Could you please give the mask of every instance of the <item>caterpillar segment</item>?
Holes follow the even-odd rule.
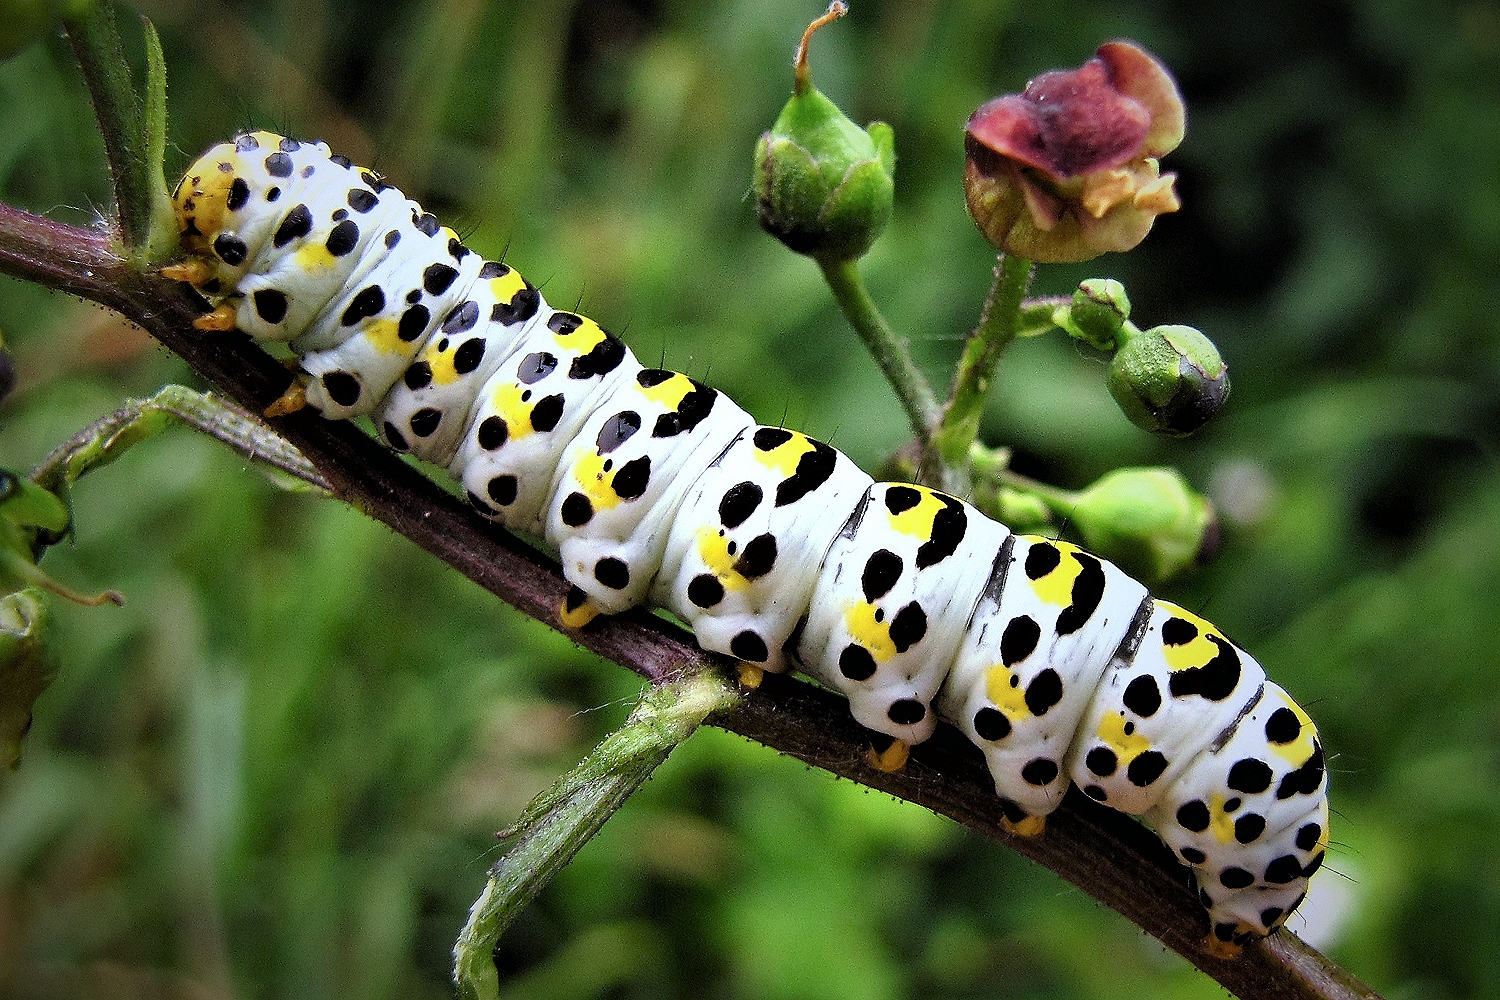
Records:
[[[1145,817],[1166,842],[1194,870],[1204,907],[1213,915],[1212,941],[1221,953],[1280,927],[1305,896],[1307,880],[1321,867],[1326,855],[1328,835],[1327,778],[1323,752],[1310,717],[1276,684],[1267,680],[1240,716],[1215,735]]]
[[[926,487],[882,483],[873,485],[836,536],[820,570],[795,658],[803,671],[847,695],[856,721],[909,745],[926,741],[938,721],[930,705],[950,668],[991,568],[1010,531],[964,502]]]
[[[673,519],[695,477],[754,421],[727,396],[682,374],[659,369],[642,369],[621,383],[588,420],[564,452],[549,505],[546,538],[558,551],[571,583],[584,591],[600,612],[613,614],[644,603],[664,556]]]
[[[517,271],[501,263],[484,262],[466,300],[451,309],[438,328],[438,335],[428,337],[421,350],[386,396],[372,419],[382,442],[397,451],[407,451],[426,462],[445,467],[451,463],[470,424],[471,413],[486,383],[519,343],[535,326],[545,323],[539,313],[540,295]]]
[[[682,374],[642,366],[623,343],[583,315],[552,309],[526,280],[505,264],[485,262],[402,193],[319,145],[257,131],[213,147],[191,166],[173,196],[186,259],[162,272],[193,285],[214,304],[203,325],[289,342],[301,375],[281,406],[305,401],[330,417],[370,414],[386,444],[448,468],[478,513],[553,547],[570,588],[558,617],[567,628],[644,603],[668,609],[692,627],[702,648],[738,659],[745,687],[793,666],[847,695],[855,719],[892,742],[870,762],[895,770],[943,717],[965,733],[986,759],[1009,829],[1038,836],[1071,782],[1105,805],[1144,817],[1193,871],[1211,927],[1206,946],[1222,955],[1285,924],[1327,853],[1328,817],[1325,759],[1311,720],[1250,656],[1195,614],[1159,600],[1114,566],[1066,542],[1012,533],[965,502],[925,487],[873,481],[837,450],[794,431],[761,426],[723,394]]]
[[[1019,835],[1036,836],[1045,828],[1045,817],[1059,806],[1070,782],[1065,763],[1082,718],[1112,657],[1131,657],[1149,611],[1146,588],[1110,564],[1066,542],[1034,536],[1013,536],[1002,548],[938,700],[940,716],[951,720],[982,750],[994,779],[1008,828]]]
[[[472,506],[482,514],[535,539],[543,536],[555,476],[566,446],[579,436],[585,422],[622,383],[632,380],[643,368],[624,344],[593,321],[572,312],[551,310],[541,303],[537,321],[481,388],[461,443],[449,466],[450,473],[460,481]],[[584,599],[581,590],[573,600]]]
[[[748,668],[780,673],[789,669],[787,647],[808,605],[828,548],[874,480],[838,451],[798,432],[759,425],[745,431],[696,478],[672,524],[663,562],[650,596],[651,603],[669,609],[691,627],[705,648],[732,655]]]

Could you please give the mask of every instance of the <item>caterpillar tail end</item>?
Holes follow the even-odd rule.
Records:
[[[747,691],[757,690],[764,678],[765,670],[757,665],[741,660],[738,667],[738,682],[741,688]]]
[[[213,267],[207,261],[197,258],[192,258],[183,262],[162,267],[159,273],[166,279],[189,284],[195,287],[200,287],[211,279],[214,275]]]
[[[582,629],[601,613],[599,608],[584,591],[575,586],[571,586],[558,611],[559,622],[566,628],[577,630]]]
[[[1002,818],[1002,827],[1008,832],[1016,836],[1029,838],[1040,836],[1046,829],[1046,816],[1029,815],[1018,821],[1013,821],[1007,817]]]
[[[308,404],[305,384],[300,378],[293,381],[291,385],[274,401],[263,410],[263,415],[268,418],[285,416],[305,408]]]
[[[870,765],[878,770],[888,773],[895,773],[901,771],[905,766],[909,758],[910,745],[904,741],[898,739],[893,741],[884,751],[878,751],[872,746],[866,752],[866,760]]]
[[[193,325],[196,329],[212,332],[226,332],[234,329],[237,321],[237,316],[235,308],[227,303],[222,303],[208,312],[198,317],[193,321]]]

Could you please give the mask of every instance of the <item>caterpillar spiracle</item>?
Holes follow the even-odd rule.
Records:
[[[560,617],[570,627],[644,603],[668,609],[690,625],[703,648],[773,672],[797,669],[844,693],[858,722],[910,745],[928,739],[940,717],[963,731],[984,753],[1011,829],[1036,836],[1072,781],[1099,802],[1145,818],[1194,873],[1211,925],[1210,944],[1222,952],[1283,925],[1325,857],[1329,831],[1324,757],[1312,720],[1246,653],[1194,613],[1153,597],[1117,567],[1066,542],[1015,534],[960,499],[921,486],[875,482],[836,449],[794,431],[759,425],[727,396],[685,375],[642,366],[623,343],[587,317],[548,306],[535,287],[504,263],[484,261],[400,190],[319,144],[253,131],[212,147],[189,168],[172,196],[187,260],[165,270],[217,303],[197,324],[291,344],[304,402],[333,419],[369,414],[386,445],[449,469],[479,513],[551,544],[571,587]]]

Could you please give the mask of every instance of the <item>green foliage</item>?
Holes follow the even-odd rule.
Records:
[[[1500,480],[1494,469],[1500,342],[1493,320],[1500,225],[1491,151],[1500,141],[1500,18],[1476,3],[1269,4],[1244,7],[865,3],[816,43],[817,80],[858,120],[889,120],[903,161],[892,223],[861,266],[872,293],[934,379],[950,371],[990,280],[991,255],[962,206],[962,121],[982,102],[1048,67],[1075,66],[1108,37],[1135,37],[1174,69],[1190,109],[1187,140],[1171,159],[1185,203],[1130,254],[1041,271],[1035,294],[1070,295],[1085,276],[1119,277],[1141,326],[1171,321],[1209,330],[1235,375],[1235,400],[1192,442],[1158,440],[1129,425],[1108,397],[1102,364],[1060,336],[1017,340],[1002,360],[980,438],[1014,447],[1016,469],[1070,487],[1122,465],[1177,465],[1213,498],[1228,528],[1221,560],[1164,595],[1211,615],[1312,712],[1332,755],[1335,850],[1299,933],[1337,933],[1331,953],[1385,994],[1462,999],[1494,989],[1500,863],[1499,652],[1487,625],[1500,598]],[[41,700],[20,770],[0,779],[0,874],[7,941],[0,992],[27,997],[196,989],[248,997],[449,996],[450,947],[495,854],[492,833],[622,719],[640,684],[491,600],[357,514],[313,497],[283,495],[217,444],[176,431],[140,446],[75,489],[76,540],[43,560],[50,575],[129,596],[124,609],[52,608],[62,672]],[[911,434],[900,407],[844,325],[815,268],[759,232],[744,170],[750,148],[785,100],[789,49],[816,6],[777,3],[151,5],[170,73],[168,178],[203,148],[249,123],[328,140],[464,226],[475,249],[514,263],[558,303],[580,304],[649,357],[707,378],[758,416],[827,437],[872,470]],[[986,997],[1210,997],[1220,990],[1108,912],[998,845],[714,731],[697,734],[500,941],[503,996]],[[23,469],[89,421],[186,374],[177,362],[99,309],[0,278],[0,324],[15,352],[21,385],[0,410],[0,466]],[[0,65],[0,197],[71,223],[107,204],[106,160],[66,46],[47,39]]]

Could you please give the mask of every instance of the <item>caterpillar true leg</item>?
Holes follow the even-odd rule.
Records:
[[[271,418],[285,416],[305,408],[308,404],[306,381],[301,377],[297,377],[279,397],[263,409],[262,413],[264,417]]]

